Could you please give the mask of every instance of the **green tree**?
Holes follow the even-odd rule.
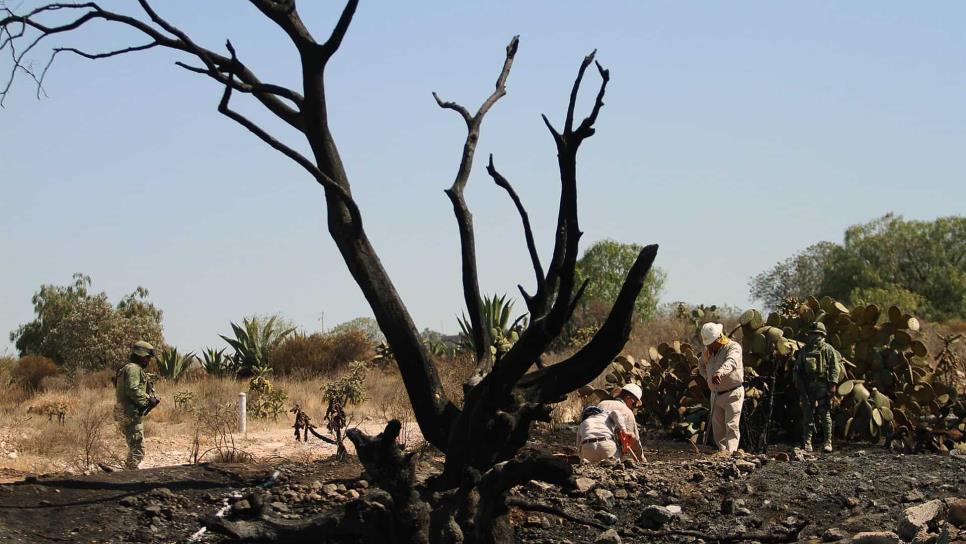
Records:
[[[779,293],[795,296],[804,294],[827,295],[843,301],[869,303],[885,306],[896,304],[908,311],[915,311],[924,318],[938,321],[966,316],[966,217],[958,216],[942,217],[932,221],[905,220],[900,216],[888,214],[869,222],[851,226],[846,231],[842,244],[818,245],[824,248],[818,256],[808,253],[815,245],[790,261],[802,256],[800,267],[815,274],[802,274],[811,279],[805,287],[810,293],[794,291],[795,281],[778,272],[790,262],[786,261],[751,280],[752,296],[761,299],[771,306]]]
[[[942,320],[966,316],[966,216],[941,217],[933,221],[908,221],[899,216],[888,214],[867,223],[853,226],[846,230],[843,246],[833,254],[823,287],[824,292],[834,297],[851,300],[856,289],[878,289],[880,294],[889,291],[899,294],[912,293],[922,298],[919,314],[930,320]]]
[[[804,298],[822,291],[826,271],[831,256],[839,246],[831,242],[821,242],[811,246],[752,278],[749,283],[751,298],[760,301],[767,310],[776,311],[783,300],[789,297]]]
[[[40,347],[46,337],[63,319],[79,301],[89,298],[88,289],[91,285],[91,277],[76,272],[72,277],[73,283],[66,286],[61,286],[45,284],[41,285],[40,290],[33,295],[32,300],[36,317],[33,321],[21,325],[14,331],[10,332],[10,338],[21,356],[32,354],[41,354]]]
[[[590,246],[576,263],[576,275],[578,284],[582,284],[585,280],[590,279],[583,296],[582,305],[603,304],[608,310],[616,299],[629,270],[642,249],[641,245],[620,243],[613,240],[606,239],[597,242]],[[635,309],[636,318],[641,321],[650,320],[656,313],[658,299],[666,279],[666,272],[654,266],[645,279],[644,286],[636,300]]]
[[[111,304],[105,292],[93,294],[89,291],[91,278],[82,274],[74,274],[73,283],[67,286],[43,285],[33,298],[36,319],[23,325],[9,335],[21,355],[40,355],[50,358],[59,365],[74,369],[96,369],[115,366],[126,360],[131,344],[141,338],[159,346],[164,344],[161,324],[162,312],[147,299],[149,292],[141,286],[123,298],[116,307]]]
[[[348,331],[355,330],[363,333],[373,345],[377,345],[386,341],[386,339],[375,319],[368,317],[358,317],[335,326],[328,333],[338,335]]]

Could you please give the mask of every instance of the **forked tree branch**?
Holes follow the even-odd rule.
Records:
[[[552,258],[545,277],[531,301],[532,318],[528,327],[519,340],[501,360],[500,366],[506,369],[507,374],[504,378],[512,387],[535,363],[553,339],[557,337],[572,314],[575,302],[575,272],[581,234],[579,229],[577,209],[576,155],[583,140],[593,134],[592,128],[602,105],[606,82],[606,70],[600,69],[603,81],[590,117],[580,124],[592,130],[585,136],[576,135],[572,129],[574,112],[580,84],[587,67],[593,61],[594,52],[583,59],[570,94],[564,132],[559,134],[546,117],[542,116],[553,137],[557,150],[561,184],[558,214]]]
[[[343,187],[337,184],[314,164],[298,152],[282,143],[256,124],[246,117],[230,108],[229,104],[234,86],[235,69],[241,65],[237,62],[236,52],[230,41],[226,41],[226,47],[231,54],[227,79],[223,94],[218,106],[218,111],[238,123],[251,132],[272,148],[280,152],[301,166],[313,176],[326,190],[334,192],[350,210],[354,224],[361,230],[362,226],[361,214],[356,203]]]
[[[458,226],[461,248],[462,278],[464,297],[472,329],[474,349],[479,374],[486,374],[493,362],[489,349],[491,338],[488,324],[484,322],[482,299],[479,282],[473,222],[473,218],[464,198],[464,190],[470,175],[481,126],[484,116],[499,99],[506,94],[506,83],[519,43],[519,36],[514,36],[506,48],[506,57],[492,93],[482,104],[475,115],[471,115],[465,107],[451,101],[443,101],[435,91],[433,95],[440,108],[454,110],[462,117],[467,126],[467,133],[457,173],[452,186],[445,191],[452,203]]]

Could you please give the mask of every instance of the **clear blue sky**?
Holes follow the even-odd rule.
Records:
[[[585,243],[604,238],[661,245],[657,263],[669,273],[663,299],[748,306],[748,277],[817,240],[839,241],[845,228],[892,211],[917,220],[966,212],[966,34],[963,2],[609,2],[547,1],[441,2],[363,2],[327,77],[331,122],[371,238],[419,326],[453,332],[462,301],[459,280],[458,239],[450,205],[442,192],[454,175],[465,130],[455,113],[437,109],[431,91],[474,108],[490,92],[511,35],[522,35],[507,94],[486,118],[467,198],[475,214],[483,291],[515,293],[515,284],[532,282],[519,222],[509,201],[484,173],[489,152],[529,206],[542,252],[549,253],[557,192],[555,152],[538,114],[545,113],[560,126],[573,76],[582,56],[594,48],[613,76],[596,135],[584,144],[579,157],[580,211]],[[230,321],[247,314],[279,312],[309,330],[338,323],[370,312],[324,228],[322,192],[300,169],[215,111],[221,88],[172,65],[178,56],[160,51],[95,62],[63,56],[46,81],[49,98],[38,101],[24,79],[0,114],[0,333],[32,318],[31,296],[41,283],[67,283],[73,272],[85,272],[114,299],[142,284],[165,313],[166,339],[185,350],[218,344]],[[267,81],[297,85],[297,61],[286,38],[244,1],[156,1],[161,12],[211,48],[231,38],[243,60]],[[130,35],[103,24],[73,38],[72,44],[93,48],[134,44]],[[301,2],[305,20],[322,38],[342,8],[337,2]],[[238,99],[238,106],[301,147],[298,138]],[[597,80],[591,76],[580,106],[589,107]],[[131,12],[134,2],[106,2]]]

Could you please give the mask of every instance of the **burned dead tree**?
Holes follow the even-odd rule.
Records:
[[[303,542],[348,537],[383,542],[451,542],[484,543],[513,541],[506,496],[512,487],[536,479],[563,486],[573,485],[571,467],[547,454],[525,448],[532,422],[548,420],[552,404],[596,377],[621,350],[630,332],[634,304],[657,252],[657,246],[645,246],[632,267],[606,321],[587,344],[567,360],[548,366],[537,363],[570,318],[586,285],[577,285],[575,274],[581,232],[578,224],[576,163],[579,146],[596,132],[594,126],[603,105],[609,74],[590,54],[581,62],[570,92],[562,129],[543,118],[556,147],[560,177],[559,205],[552,253],[546,267],[542,264],[526,209],[507,178],[496,169],[491,155],[487,169],[495,184],[505,190],[519,214],[535,278],[533,290],[520,289],[531,319],[515,345],[496,362],[488,353],[489,334],[483,322],[472,216],[463,197],[485,113],[503,96],[519,41],[512,38],[494,90],[474,114],[459,104],[435,97],[439,106],[459,113],[467,125],[467,133],[456,177],[447,192],[453,206],[460,234],[464,297],[472,326],[479,371],[460,408],[447,399],[433,360],[363,228],[362,213],[352,197],[351,188],[328,123],[324,78],[326,66],[344,40],[359,1],[349,0],[326,41],[318,42],[300,17],[294,0],[250,0],[251,4],[289,38],[300,55],[303,87],[297,90],[261,81],[227,41],[224,54],[205,48],[154,10],[148,0],[137,0],[142,12],[132,16],[103,9],[95,3],[50,3],[20,14],[4,7],[0,21],[0,49],[13,60],[9,78],[0,91],[1,104],[18,73],[34,80],[40,93],[47,70],[62,52],[96,60],[161,47],[188,57],[176,65],[211,79],[223,87],[217,110],[304,168],[323,189],[329,231],[349,270],[365,296],[393,352],[423,437],[445,454],[444,470],[424,483],[416,483],[413,456],[398,446],[399,422],[392,422],[375,438],[353,429],[347,433],[376,489],[338,513],[296,523],[273,518],[264,512],[249,520],[212,520],[209,527],[243,541]],[[26,60],[50,40],[86,29],[95,21],[125,26],[145,37],[142,44],[104,52],[89,52],[70,47],[53,47],[43,70],[34,70]],[[312,156],[304,156],[230,106],[236,93],[252,97],[308,142]],[[601,82],[589,115],[578,121],[576,112],[578,92],[589,67],[594,65]]]

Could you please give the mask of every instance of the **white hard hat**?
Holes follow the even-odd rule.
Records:
[[[622,387],[622,391],[626,392],[630,394],[635,397],[638,401],[642,400],[643,391],[639,385],[633,383],[629,383]]]
[[[701,326],[700,335],[703,345],[707,346],[711,344],[721,337],[723,330],[723,325],[718,323],[709,322]]]

